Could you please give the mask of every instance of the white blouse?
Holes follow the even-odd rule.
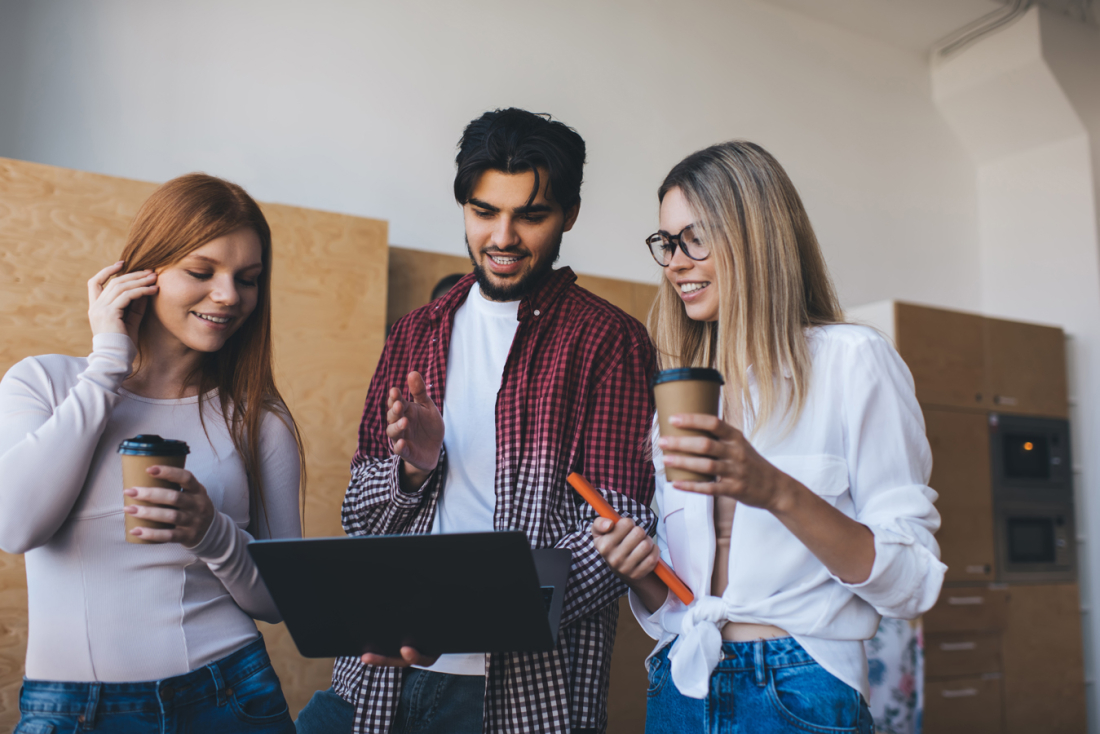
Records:
[[[822,667],[869,698],[866,658],[862,641],[874,636],[881,616],[912,619],[934,606],[946,571],[933,535],[941,521],[933,502],[938,496],[927,484],[933,463],[911,374],[892,346],[877,331],[858,325],[816,327],[807,332],[812,355],[812,375],[807,400],[796,424],[786,434],[780,429],[762,430],[749,439],[760,455],[852,518],[870,528],[874,536],[875,558],[870,576],[860,584],[848,584],[835,577],[771,512],[739,503],[734,516],[730,547],[728,585],[721,598],[709,596],[715,547],[712,497],[677,490],[665,479],[662,453],[655,446],[656,500],[659,510],[657,540],[662,556],[693,591],[696,600],[687,608],[671,592],[662,607],[650,614],[635,594],[630,594],[631,607],[646,632],[659,641],[654,652],[673,642],[669,655],[673,680],[684,695],[705,698],[711,673],[721,657],[721,625],[728,621],[773,625],[788,631]],[[750,389],[755,399],[755,385],[750,374]]]
[[[215,399],[204,404],[205,426],[199,422],[198,397],[160,401],[131,394],[121,387],[135,355],[134,345],[125,334],[100,334],[93,338],[93,351],[87,360],[54,354],[28,358],[13,366],[0,382],[0,549],[25,554],[28,589],[29,633],[26,668],[28,679],[117,682],[156,680],[186,673],[227,655],[259,636],[253,617],[277,623],[280,617],[245,547],[253,537],[299,537],[299,457],[293,434],[278,416],[266,414],[260,430],[261,473],[265,510],[251,513],[245,469]],[[143,433],[184,440],[191,450],[185,465],[205,487],[216,509],[212,525],[196,547],[188,549],[179,544],[132,544],[125,541],[121,463],[117,448],[121,440]]]

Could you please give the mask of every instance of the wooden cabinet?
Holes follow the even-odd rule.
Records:
[[[892,338],[914,377],[916,393],[924,414],[934,465],[930,484],[937,492],[942,524],[937,537],[948,570],[939,602],[924,617],[926,674],[924,728],[926,734],[968,732],[1016,734],[1085,732],[1087,728],[1079,592],[1076,584],[989,584],[997,577],[989,428],[989,413],[1068,418],[1068,402],[1064,332],[1057,328],[895,302],[885,302],[851,310],[850,319],[877,327]]]
[[[994,411],[1038,415],[1068,418],[1067,381],[1063,330],[1057,328],[998,319],[986,319],[984,324],[987,384]]]
[[[924,630],[927,635],[943,633],[982,631],[999,632],[1005,628],[1008,617],[1009,592],[1002,584],[994,587],[953,587],[944,589],[937,603],[924,617]],[[951,671],[928,671],[929,675],[936,674],[947,674]]]
[[[948,680],[929,680],[926,685],[923,730],[929,734],[999,734],[1005,731],[1002,681],[999,675],[990,675]],[[1046,730],[1036,729],[1031,734]]]
[[[852,309],[847,316],[857,322],[870,324],[891,336],[914,378],[917,396],[922,405],[1051,417],[1068,417],[1068,407],[1064,333],[1060,328],[985,317],[975,314],[891,301]]]
[[[977,676],[998,674],[1003,670],[1001,633],[990,631],[964,631],[960,632],[928,633],[925,637],[925,655],[926,671],[932,671],[936,677],[955,676]]]
[[[941,550],[941,558],[948,567],[946,582],[986,582],[994,580],[995,571],[994,535],[990,464],[988,419],[985,413],[972,413],[929,407],[924,410],[927,433],[933,456],[933,471],[930,484],[939,494],[937,505],[943,523],[937,535]]]
[[[949,734],[962,733],[1001,734],[1004,730],[1004,704],[1002,645],[1003,632],[1009,621],[1010,594],[1004,587],[985,587],[945,588],[936,606],[924,616],[926,675],[924,729],[928,734]]]
[[[913,375],[918,399],[924,404],[986,409],[992,404],[989,396],[985,364],[984,320],[981,316],[902,303],[896,303],[893,326],[897,348]]]
[[[1086,731],[1085,685],[1079,593],[1077,584],[1015,585],[1011,587],[1003,643],[1006,730],[1008,734],[1079,734]],[[927,734],[936,734],[929,728]]]

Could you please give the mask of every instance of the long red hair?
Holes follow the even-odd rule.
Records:
[[[259,206],[240,186],[206,174],[194,173],[175,178],[160,186],[142,205],[134,218],[122,256],[124,273],[146,269],[157,270],[174,264],[206,243],[245,227],[255,232],[260,242],[263,268],[259,276],[256,308],[219,351],[206,354],[194,379],[198,382],[200,421],[206,394],[215,388],[234,446],[243,459],[248,478],[251,507],[262,510],[265,505],[260,477],[259,429],[265,412],[275,413],[294,433],[302,465],[301,487],[304,491],[305,464],[302,438],[274,382],[271,329],[271,302],[272,240],[269,226]],[[142,338],[139,331],[139,365]]]

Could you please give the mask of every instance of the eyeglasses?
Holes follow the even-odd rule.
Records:
[[[710,255],[709,246],[697,237],[693,229],[695,225],[691,224],[684,228],[677,234],[673,235],[662,230],[655,233],[646,238],[646,243],[655,261],[662,267],[668,267],[678,246],[688,258],[697,261],[705,260]]]

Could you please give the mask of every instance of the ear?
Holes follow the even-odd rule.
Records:
[[[565,214],[563,228],[562,232],[567,232],[571,230],[575,223],[579,213],[580,205],[580,201],[579,201],[563,213]]]

